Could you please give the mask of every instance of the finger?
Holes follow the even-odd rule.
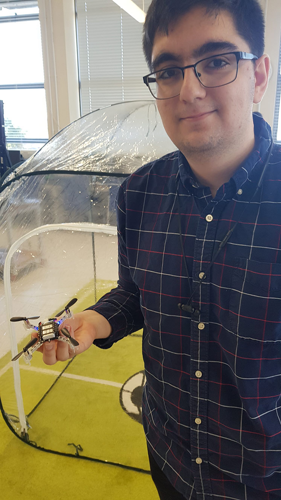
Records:
[[[44,363],[48,365],[52,365],[56,363],[57,361],[56,350],[57,352],[56,343],[57,342],[52,341],[50,342],[45,342],[41,347],[43,350],[43,359]]]
[[[34,330],[31,334],[31,339],[36,338],[38,339],[38,333],[35,331]],[[38,352],[44,353],[43,352],[43,347],[41,346],[37,349],[35,350]]]
[[[74,350],[72,350],[69,343],[67,342],[58,341],[57,344],[57,350],[56,357],[57,355],[57,360],[64,361],[65,361],[74,356],[75,355]],[[62,333],[59,334],[62,336]]]
[[[74,332],[81,327],[83,322],[82,321],[81,316],[79,313],[70,318],[66,319],[60,326],[60,331],[62,328],[66,328],[69,332],[71,336],[74,336]]]

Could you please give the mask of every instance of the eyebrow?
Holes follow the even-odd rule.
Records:
[[[222,41],[211,41],[207,42],[198,48],[193,51],[191,55],[193,59],[198,59],[202,58],[206,55],[219,51],[225,51],[223,50],[233,51],[237,51],[238,47],[231,42],[227,41]],[[179,63],[180,58],[176,54],[169,52],[163,52],[156,57],[152,63],[152,70],[155,71],[158,66],[163,63],[170,62]]]
[[[237,51],[238,47],[234,44],[232,42],[226,41],[209,41],[204,44],[200,47],[192,52],[192,57],[197,58],[203,57],[208,54],[213,52],[220,51],[228,50],[231,51]]]

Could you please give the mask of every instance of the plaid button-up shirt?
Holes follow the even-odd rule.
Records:
[[[211,499],[266,500],[281,497],[281,214],[281,150],[275,144],[268,165],[264,170],[271,142],[271,131],[262,118],[254,116],[256,147],[229,182],[222,186],[213,199],[209,189],[197,183],[185,158],[177,151],[139,169],[124,182],[120,189],[118,199],[119,261],[119,286],[100,300],[95,307],[112,325],[112,335],[105,341],[96,341],[97,345],[105,348],[143,326],[143,352],[147,381],[143,398],[143,418],[149,449],[172,484],[186,499]],[[238,224],[210,269],[210,264],[219,244],[238,220]],[[179,303],[186,304],[193,291],[192,306],[200,311],[199,316],[179,309]],[[189,277],[186,271],[182,249],[185,254]],[[179,220],[182,232],[182,245],[179,234]],[[200,285],[201,272],[206,275]]]

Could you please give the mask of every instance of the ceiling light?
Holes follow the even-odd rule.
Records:
[[[113,0],[114,2],[130,15],[140,23],[144,23],[146,15],[144,11],[137,6],[132,0]]]

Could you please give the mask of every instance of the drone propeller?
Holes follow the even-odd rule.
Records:
[[[68,303],[64,308],[64,309],[57,314],[56,313],[56,318],[63,314],[63,313],[71,307],[76,303],[78,299],[76,298],[72,298],[74,299],[71,299]]]
[[[36,316],[34,317],[14,317],[10,318],[10,321],[13,322],[25,321],[35,319],[37,319],[41,316]]]
[[[62,328],[61,331],[65,336],[69,339],[73,346],[75,346],[75,347],[79,345],[78,341],[71,337],[67,329],[66,328]]]
[[[17,354],[13,359],[12,357],[12,361],[15,361],[30,348],[38,341],[38,338],[36,337],[34,338],[25,346],[21,352]]]

